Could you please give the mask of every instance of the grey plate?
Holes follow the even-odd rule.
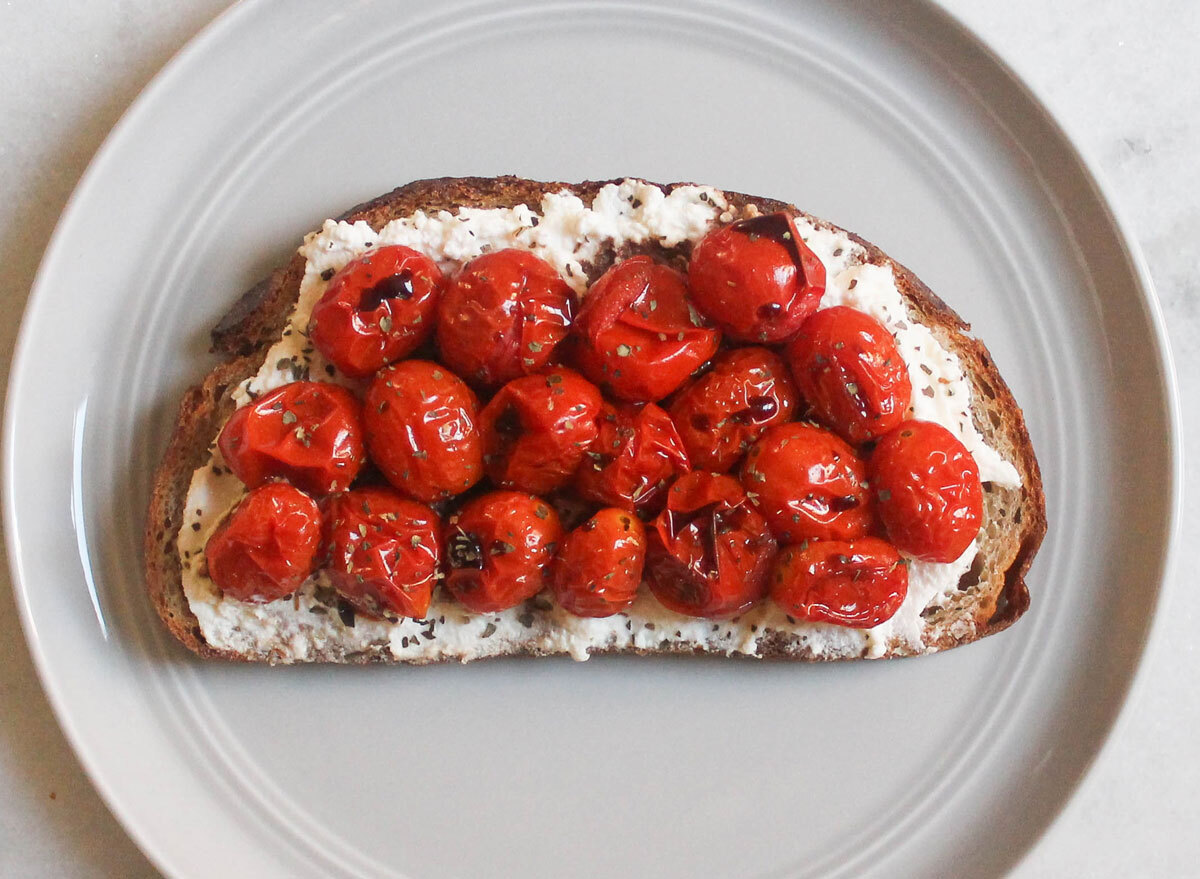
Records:
[[[1096,754],[1123,703],[1156,607],[1178,502],[1178,447],[1173,385],[1156,305],[1140,262],[1084,163],[1035,98],[973,37],[926,2],[671,4],[637,2],[259,3],[228,12],[163,71],[112,134],[77,190],[47,253],[25,319],[7,401],[5,510],[10,555],[31,646],[62,724],[96,784],[136,840],[165,872],[179,876],[726,876],[995,875],[1014,863],[1054,817]],[[913,661],[811,667],[716,660],[506,661],[465,667],[272,669],[199,663],[165,636],[144,596],[138,544],[151,477],[183,389],[209,368],[205,333],[239,292],[280,261],[321,218],[416,177],[508,173],[571,180],[626,175],[700,181],[789,200],[865,235],[910,267],[976,326],[1025,408],[1045,474],[1052,530],[1031,575],[1034,609],[1013,631],[958,651]]]

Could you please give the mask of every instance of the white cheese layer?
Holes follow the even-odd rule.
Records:
[[[206,573],[202,549],[213,530],[245,493],[214,447],[211,460],[193,474],[178,542],[185,593],[206,640],[218,649],[246,652],[272,651],[279,661],[299,661],[324,653],[330,644],[347,653],[385,648],[396,658],[409,660],[474,659],[507,652],[516,644],[586,659],[591,651],[670,644],[755,655],[764,637],[776,631],[797,636],[818,656],[882,656],[893,642],[921,652],[921,612],[951,596],[975,557],[975,544],[951,564],[911,562],[907,597],[893,618],[869,631],[793,621],[768,601],[732,621],[717,622],[681,616],[665,609],[645,590],[629,610],[606,619],[579,619],[544,597],[498,614],[472,615],[439,590],[424,620],[342,620],[331,605],[329,585],[320,574],[309,579],[293,598],[257,605],[224,598]],[[604,246],[656,241],[668,247],[700,238],[716,223],[735,219],[722,192],[709,187],[681,186],[667,194],[652,184],[630,179],[603,187],[589,206],[572,193],[550,193],[537,206],[416,213],[393,221],[377,232],[364,223],[326,221],[321,231],[308,235],[299,251],[307,261],[298,301],[281,339],[271,348],[260,371],[231,392],[237,404],[301,377],[347,382],[311,347],[305,334],[310,314],[332,274],[372,247],[399,243],[424,252],[449,272],[481,253],[511,247],[527,249],[549,262],[581,295],[587,291],[584,267]],[[956,434],[976,458],[982,479],[1004,487],[1020,486],[1018,471],[983,440],[970,415],[971,386],[956,355],[942,346],[929,329],[911,319],[890,267],[866,265],[867,252],[839,230],[817,227],[799,218],[797,228],[827,269],[827,290],[820,306],[848,305],[872,315],[891,329],[912,378],[914,417],[938,422]]]

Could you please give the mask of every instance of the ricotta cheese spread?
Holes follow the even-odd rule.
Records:
[[[868,630],[792,620],[768,600],[734,620],[716,621],[688,617],[669,611],[644,589],[630,609],[605,619],[579,618],[561,609],[544,594],[514,608],[495,614],[472,614],[438,589],[425,619],[342,617],[333,589],[321,572],[312,577],[290,598],[259,605],[225,598],[207,575],[203,549],[211,533],[245,494],[244,486],[228,469],[213,441],[210,460],[193,473],[178,541],[184,590],[205,639],[215,648],[240,652],[270,652],[277,661],[300,661],[334,651],[349,655],[383,649],[404,660],[474,659],[510,652],[515,644],[585,660],[593,650],[671,646],[698,647],[714,652],[757,654],[762,640],[777,632],[796,637],[818,657],[881,657],[893,643],[922,652],[922,612],[952,597],[978,551],[974,542],[958,560],[944,564],[911,560],[908,594],[893,618]],[[394,220],[377,231],[366,224],[327,220],[320,231],[308,235],[299,251],[307,260],[298,300],[280,339],[270,349],[259,372],[231,391],[238,406],[291,381],[307,378],[350,384],[308,343],[308,318],[333,274],[369,248],[398,243],[426,253],[448,272],[484,252],[511,247],[528,249],[554,266],[579,294],[587,293],[585,266],[605,247],[656,242],[668,247],[700,239],[715,223],[737,219],[721,191],[705,186],[680,186],[668,193],[644,181],[629,179],[603,187],[589,205],[571,192],[547,193],[538,206],[422,212]],[[957,435],[977,461],[982,481],[1004,488],[1020,487],[1019,472],[981,437],[971,416],[971,386],[956,355],[910,315],[890,266],[867,263],[868,252],[841,230],[799,219],[796,228],[827,269],[827,288],[820,307],[847,305],[872,315],[891,330],[912,378],[914,417],[939,423]]]

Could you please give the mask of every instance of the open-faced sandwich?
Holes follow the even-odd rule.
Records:
[[[702,653],[809,659],[907,656],[968,643],[1011,625],[1030,604],[1024,578],[1047,526],[1039,472],[1021,413],[981,341],[912,273],[857,236],[778,201],[689,184],[659,185],[636,179],[564,185],[505,177],[420,180],[354,209],[309,235],[289,263],[243,297],[212,335],[224,362],[187,394],[153,489],[145,545],[149,594],[175,637],[200,655],[273,662],[460,661],[513,654]]]

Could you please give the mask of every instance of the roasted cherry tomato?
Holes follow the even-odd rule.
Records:
[[[521,376],[536,373],[550,362],[557,346],[567,336],[575,308],[575,294],[550,264],[526,251],[509,249],[481,255],[465,265],[448,283],[438,311],[437,343],[442,361],[470,383],[484,387],[494,387]]]
[[[785,613],[795,618],[812,622],[824,622],[856,628],[871,628],[891,619],[907,595],[908,567],[892,544],[878,538],[866,537],[853,541],[818,541],[784,548],[777,559],[771,581],[771,597]]]
[[[482,478],[482,445],[477,428],[478,404],[474,393],[456,376],[444,367],[428,361],[408,360],[387,367],[380,371],[368,389],[364,405],[364,422],[367,444],[372,459],[391,483],[409,496],[427,503],[462,493]]]
[[[607,508],[599,511],[585,523],[569,533],[563,541],[554,563],[552,587],[558,603],[570,613],[583,617],[607,617],[629,607],[636,598],[645,558],[646,538],[643,524],[631,513],[615,508]]]
[[[739,483],[728,476],[694,471],[676,481],[668,493],[667,504],[649,530],[646,569],[651,589],[662,604],[680,614],[718,619],[738,615],[760,600],[766,593],[768,572],[777,547],[765,520],[753,507]]]
[[[317,495],[348,488],[366,460],[360,404],[348,390],[332,384],[299,380],[283,386],[236,410],[226,423],[218,438],[218,447],[228,466],[247,486],[253,488],[273,478],[284,478],[305,491]]]
[[[922,560],[937,562],[951,562],[960,557],[978,534],[982,519],[982,488],[975,458],[952,433],[936,423],[908,420],[882,438],[869,459],[871,486],[876,498],[880,516],[890,540],[902,551]]]
[[[446,530],[446,556],[450,567],[445,583],[449,591],[468,609],[478,613],[491,613],[514,606],[536,594],[551,581],[551,560],[563,535],[559,518],[549,504],[531,495],[513,491],[497,491],[475,498],[449,519]]]
[[[884,434],[900,423],[911,405],[912,388],[907,368],[887,327],[869,315],[847,306],[838,306],[818,311],[807,319],[789,343],[787,352],[796,383],[818,418],[850,443],[861,444]]]
[[[205,551],[209,576],[227,597],[248,602],[269,602],[293,593],[316,568],[321,541],[321,515],[315,500],[287,483],[276,482],[263,485],[250,491],[207,541]]]
[[[824,293],[826,278],[824,265],[801,239],[791,216],[781,212],[738,221],[709,232],[694,248],[690,261],[688,280],[696,306],[728,336],[739,341],[776,342],[785,339],[798,330],[806,318],[816,310]]]
[[[309,337],[317,349],[346,376],[365,377],[387,364],[402,358],[414,351],[433,332],[435,311],[444,283],[442,272],[432,259],[408,247],[392,245],[371,250],[352,261],[334,276],[312,312],[308,328]]]
[[[479,415],[487,474],[496,485],[541,494],[546,493],[564,484],[571,478],[598,435],[597,419],[601,412],[602,396],[596,387],[570,369],[558,368],[541,375],[523,377],[508,383],[496,394]]]
[[[781,359],[765,348],[747,347],[729,350],[715,359],[711,369],[683,388],[671,404],[670,411],[694,467],[715,472],[726,472],[741,458],[753,442],[771,425],[789,421],[797,404],[796,390]]]
[[[327,571],[333,586],[359,611],[376,616],[391,614],[422,619],[428,610],[439,569],[441,554],[440,520],[432,510],[385,487],[367,487],[331,497],[325,509],[325,539],[329,561]]]
[[[599,436],[576,474],[575,487],[585,499],[643,513],[657,511],[665,498],[667,487],[674,478],[690,471],[689,459],[670,416],[653,403],[606,405],[599,421]]]
[[[690,374],[716,353],[721,334],[707,326],[690,304],[682,275],[646,256],[636,256],[612,266],[589,290],[576,323],[578,345],[575,352],[576,363],[584,374],[622,400],[658,401],[681,385]]]
[[[867,483],[866,465],[845,442],[828,430],[803,423],[790,423],[769,428],[749,451],[740,473],[742,483],[770,524],[774,534],[781,543],[794,543],[806,539],[828,539],[845,540],[865,536],[873,523],[873,509]]]

